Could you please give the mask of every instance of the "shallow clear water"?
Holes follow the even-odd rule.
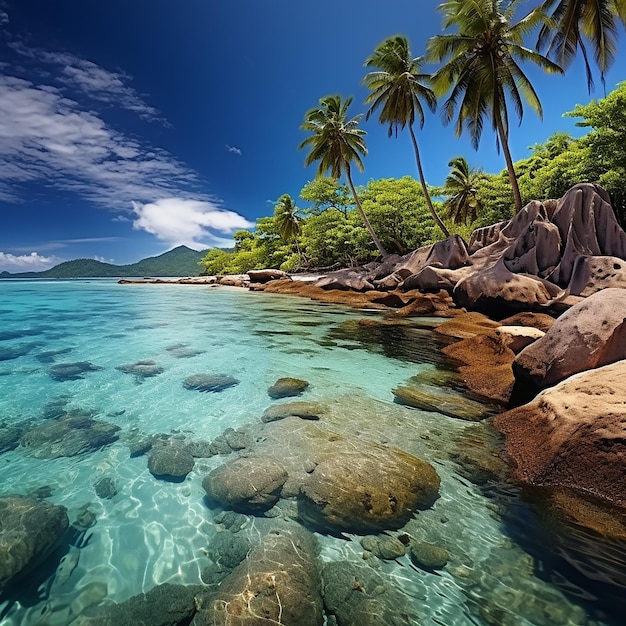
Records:
[[[222,458],[197,459],[193,471],[180,483],[158,480],[148,471],[146,456],[130,457],[126,438],[130,432],[175,434],[196,440],[212,440],[229,427],[237,428],[255,421],[272,402],[266,391],[279,377],[292,376],[310,381],[304,399],[320,401],[330,406],[327,427],[400,447],[433,463],[442,478],[441,496],[432,509],[421,513],[407,526],[413,535],[445,546],[450,554],[449,566],[437,572],[420,571],[405,558],[377,563],[377,571],[405,595],[420,616],[420,624],[611,624],[611,612],[579,578],[576,583],[542,571],[534,518],[515,492],[483,490],[460,476],[451,455],[455,440],[471,423],[394,404],[391,390],[419,373],[445,366],[429,328],[435,320],[422,320],[403,330],[365,331],[355,323],[363,317],[380,319],[380,313],[361,312],[295,298],[232,289],[182,285],[119,285],[109,280],[87,281],[0,281],[0,429],[32,419],[37,424],[58,410],[82,410],[121,428],[119,440],[95,452],[53,459],[35,458],[20,447],[0,454],[0,495],[43,493],[47,501],[67,507],[70,522],[91,514],[96,523],[69,538],[35,573],[8,590],[0,600],[1,625],[71,624],[84,608],[108,598],[119,603],[162,582],[200,583],[208,546],[219,529],[203,498],[202,479]],[[335,538],[319,535],[323,560],[350,559],[363,563],[358,537]],[[239,383],[218,393],[200,393],[183,388],[184,377],[200,373],[214,373],[235,377]],[[55,380],[49,373],[54,364],[88,362],[96,367],[76,380]],[[154,360],[164,371],[143,380],[115,368],[143,360]],[[101,478],[112,478],[119,492],[112,498],[98,497],[94,486]],[[250,518],[251,527],[263,521]]]

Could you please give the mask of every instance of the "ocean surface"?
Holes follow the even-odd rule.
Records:
[[[216,519],[221,511],[209,508],[200,483],[210,470],[224,462],[224,457],[198,458],[193,470],[180,482],[157,479],[148,471],[146,454],[131,456],[128,442],[139,436],[160,434],[187,440],[212,441],[227,429],[258,422],[264,410],[273,403],[266,390],[280,377],[304,378],[311,385],[300,399],[324,403],[331,411],[319,423],[346,436],[358,436],[402,448],[432,463],[441,477],[441,496],[430,510],[421,512],[408,524],[411,534],[448,550],[448,565],[436,570],[421,569],[406,556],[391,561],[367,560],[415,609],[421,625],[610,625],[623,623],[624,545],[609,544],[580,529],[565,539],[548,533],[536,506],[514,486],[485,479],[471,481],[458,460],[469,446],[486,447],[495,437],[483,425],[395,404],[392,390],[416,376],[450,378],[450,368],[438,351],[441,342],[430,329],[443,320],[415,317],[402,328],[359,325],[359,320],[383,321],[382,313],[361,311],[289,297],[218,287],[179,285],[119,285],[113,280],[33,281],[0,281],[0,432],[21,424],[38,425],[67,413],[90,416],[119,427],[117,441],[91,452],[53,458],[21,445],[0,453],[0,496],[26,493],[67,508],[71,525],[57,550],[42,564],[0,595],[0,625],[15,626],[79,624],[82,612],[101,602],[122,602],[161,583],[201,584],[212,542],[222,529]],[[347,560],[365,563],[359,537],[318,535],[322,561]],[[233,377],[238,383],[216,393],[203,393],[183,387],[185,377],[206,372]],[[123,370],[140,361],[153,361],[156,367],[149,377]],[[84,364],[78,374],[56,367],[74,363]],[[451,386],[446,392],[463,400],[463,390]],[[249,530],[262,522],[251,516],[246,521]]]

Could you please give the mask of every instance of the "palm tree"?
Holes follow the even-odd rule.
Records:
[[[362,159],[368,152],[364,139],[365,131],[357,127],[362,114],[347,120],[347,112],[353,98],[349,97],[344,100],[338,95],[331,95],[320,99],[319,106],[308,111],[301,129],[313,133],[300,144],[299,149],[310,146],[311,150],[305,161],[305,167],[319,160],[317,174],[322,176],[329,170],[333,178],[339,179],[344,172],[361,218],[380,254],[384,257],[388,255],[372,227],[360,203],[351,175],[351,164],[355,162],[360,172],[364,170]]]
[[[274,218],[277,231],[282,240],[287,243],[295,241],[298,254],[301,260],[302,256],[298,238],[301,231],[300,217],[298,215],[298,209],[289,194],[284,194],[278,200],[274,210]]]
[[[516,213],[521,210],[521,197],[509,147],[509,118],[507,94],[521,124],[524,100],[542,117],[541,103],[530,81],[518,63],[531,62],[549,72],[562,73],[562,69],[543,55],[523,45],[523,36],[545,21],[545,15],[538,7],[516,22],[512,22],[519,0],[451,0],[442,4],[437,8],[444,13],[444,29],[456,25],[458,33],[432,37],[427,44],[429,59],[445,64],[431,76],[435,94],[442,96],[451,91],[444,104],[442,114],[445,123],[449,123],[456,116],[456,133],[459,137],[466,128],[477,150],[486,117],[489,117],[497,138],[497,147],[502,146],[513,193]]]
[[[442,194],[448,196],[442,205],[455,224],[467,223],[468,218],[472,223],[476,218],[478,213],[482,207],[478,194],[477,184],[480,176],[480,172],[470,168],[467,161],[464,157],[460,156],[451,160],[448,164],[451,169],[445,181]]]
[[[367,120],[375,110],[380,109],[379,120],[381,124],[389,124],[388,131],[389,136],[408,126],[414,150],[420,182],[430,211],[436,223],[446,238],[450,234],[434,208],[425,180],[420,153],[413,126],[417,117],[420,129],[424,126],[424,113],[422,99],[431,111],[435,111],[437,102],[434,92],[428,85],[429,76],[420,72],[423,59],[419,57],[412,58],[407,37],[397,35],[389,38],[382,42],[365,62],[365,67],[375,67],[380,69],[369,73],[363,78],[363,83],[371,92],[364,102],[371,105],[366,115]]]
[[[594,87],[587,46],[589,44],[604,86],[606,73],[614,62],[617,45],[618,19],[626,28],[626,0],[545,0],[542,5],[543,10],[548,11],[554,8],[550,20],[544,24],[540,31],[537,46],[539,50],[547,49],[547,54],[565,69],[570,65],[580,47],[583,56],[589,93]]]

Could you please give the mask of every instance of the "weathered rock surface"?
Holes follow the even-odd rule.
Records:
[[[8,584],[17,579],[44,560],[55,548],[69,525],[69,521],[65,507],[53,505],[38,499],[17,495],[0,496],[0,591]]]
[[[195,462],[194,458],[187,446],[184,442],[177,440],[157,440],[152,446],[148,460],[148,469],[156,478],[173,479],[182,479],[193,469]]]
[[[237,385],[240,381],[231,376],[218,374],[194,374],[185,378],[183,382],[183,388],[191,390],[195,390],[203,392],[220,392],[230,387]]]
[[[96,451],[117,440],[120,427],[82,414],[68,414],[58,419],[38,424],[27,431],[20,440],[21,445],[33,456],[39,458],[48,458],[69,457],[88,452]]]
[[[138,384],[142,383],[144,379],[156,376],[164,371],[164,368],[152,360],[143,360],[131,364],[127,364],[116,367],[119,371],[133,375]]]
[[[309,384],[307,381],[295,378],[285,377],[277,380],[273,385],[268,388],[268,394],[271,398],[276,399],[287,397],[299,396],[308,388]]]
[[[447,550],[437,545],[425,542],[411,541],[409,545],[409,550],[412,561],[421,568],[428,570],[441,569],[447,564],[449,557]]]
[[[82,362],[77,362],[57,364],[51,366],[48,370],[48,374],[54,379],[58,381],[78,380],[84,378],[84,373],[101,370],[101,367],[93,365],[92,362],[84,361]]]
[[[363,548],[377,557],[384,560],[392,560],[405,555],[406,551],[405,545],[396,537],[385,535],[376,536],[369,535],[362,538],[360,542]]]
[[[82,612],[77,622],[85,626],[175,626],[181,624],[188,624],[196,612],[195,597],[203,591],[199,585],[189,586],[165,583],[152,588],[149,592],[136,595],[119,604],[105,604],[95,607],[90,607]]]
[[[270,456],[256,456],[242,457],[219,466],[207,475],[203,481],[202,485],[210,501],[215,502],[226,508],[241,512],[262,512],[272,507],[279,499],[281,489],[288,477],[286,470]]]
[[[626,358],[626,289],[608,288],[594,294],[572,308],[561,316],[543,338],[524,349],[513,361],[513,370],[516,378],[537,389],[542,389],[563,380],[573,374],[604,365]]]
[[[326,412],[326,408],[321,404],[313,402],[286,402],[288,403],[275,404],[267,408],[260,419],[264,422],[276,421],[291,416],[295,416],[302,419],[313,420],[319,420],[321,415]]]
[[[317,546],[313,535],[297,525],[289,525],[272,530],[251,550],[248,556],[221,584],[217,592],[201,602],[198,612],[192,622],[192,626],[238,626],[270,624],[280,624],[286,626],[322,626],[324,619],[317,555]]]
[[[626,359],[575,375],[541,393],[530,403],[497,416],[493,424],[506,435],[506,449],[514,464],[513,473],[518,480],[534,485],[563,487],[588,493],[625,507],[626,501]]]
[[[325,565],[322,572],[324,604],[328,613],[335,616],[338,626],[408,626],[420,623],[420,617],[407,601],[407,596],[396,587],[389,584],[389,579],[380,575],[369,566],[346,561],[335,561]]]
[[[287,273],[278,269],[262,269],[260,270],[249,270],[247,273],[250,283],[266,283],[272,280],[285,279],[292,280]]]
[[[428,463],[404,452],[373,445],[363,449],[322,459],[301,486],[298,501],[298,511],[301,519],[316,528],[332,532],[345,532],[360,533],[400,528],[408,521],[416,510],[430,507],[438,497],[440,480],[434,468]]]

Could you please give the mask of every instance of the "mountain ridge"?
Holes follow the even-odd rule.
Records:
[[[106,277],[115,278],[145,276],[181,277],[186,276],[199,276],[201,269],[198,263],[205,255],[207,250],[196,251],[182,245],[157,256],[144,258],[134,264],[118,265],[103,262],[92,259],[75,259],[62,262],[47,270],[36,272],[9,273],[5,271],[0,273],[0,279],[19,278],[97,278]]]

